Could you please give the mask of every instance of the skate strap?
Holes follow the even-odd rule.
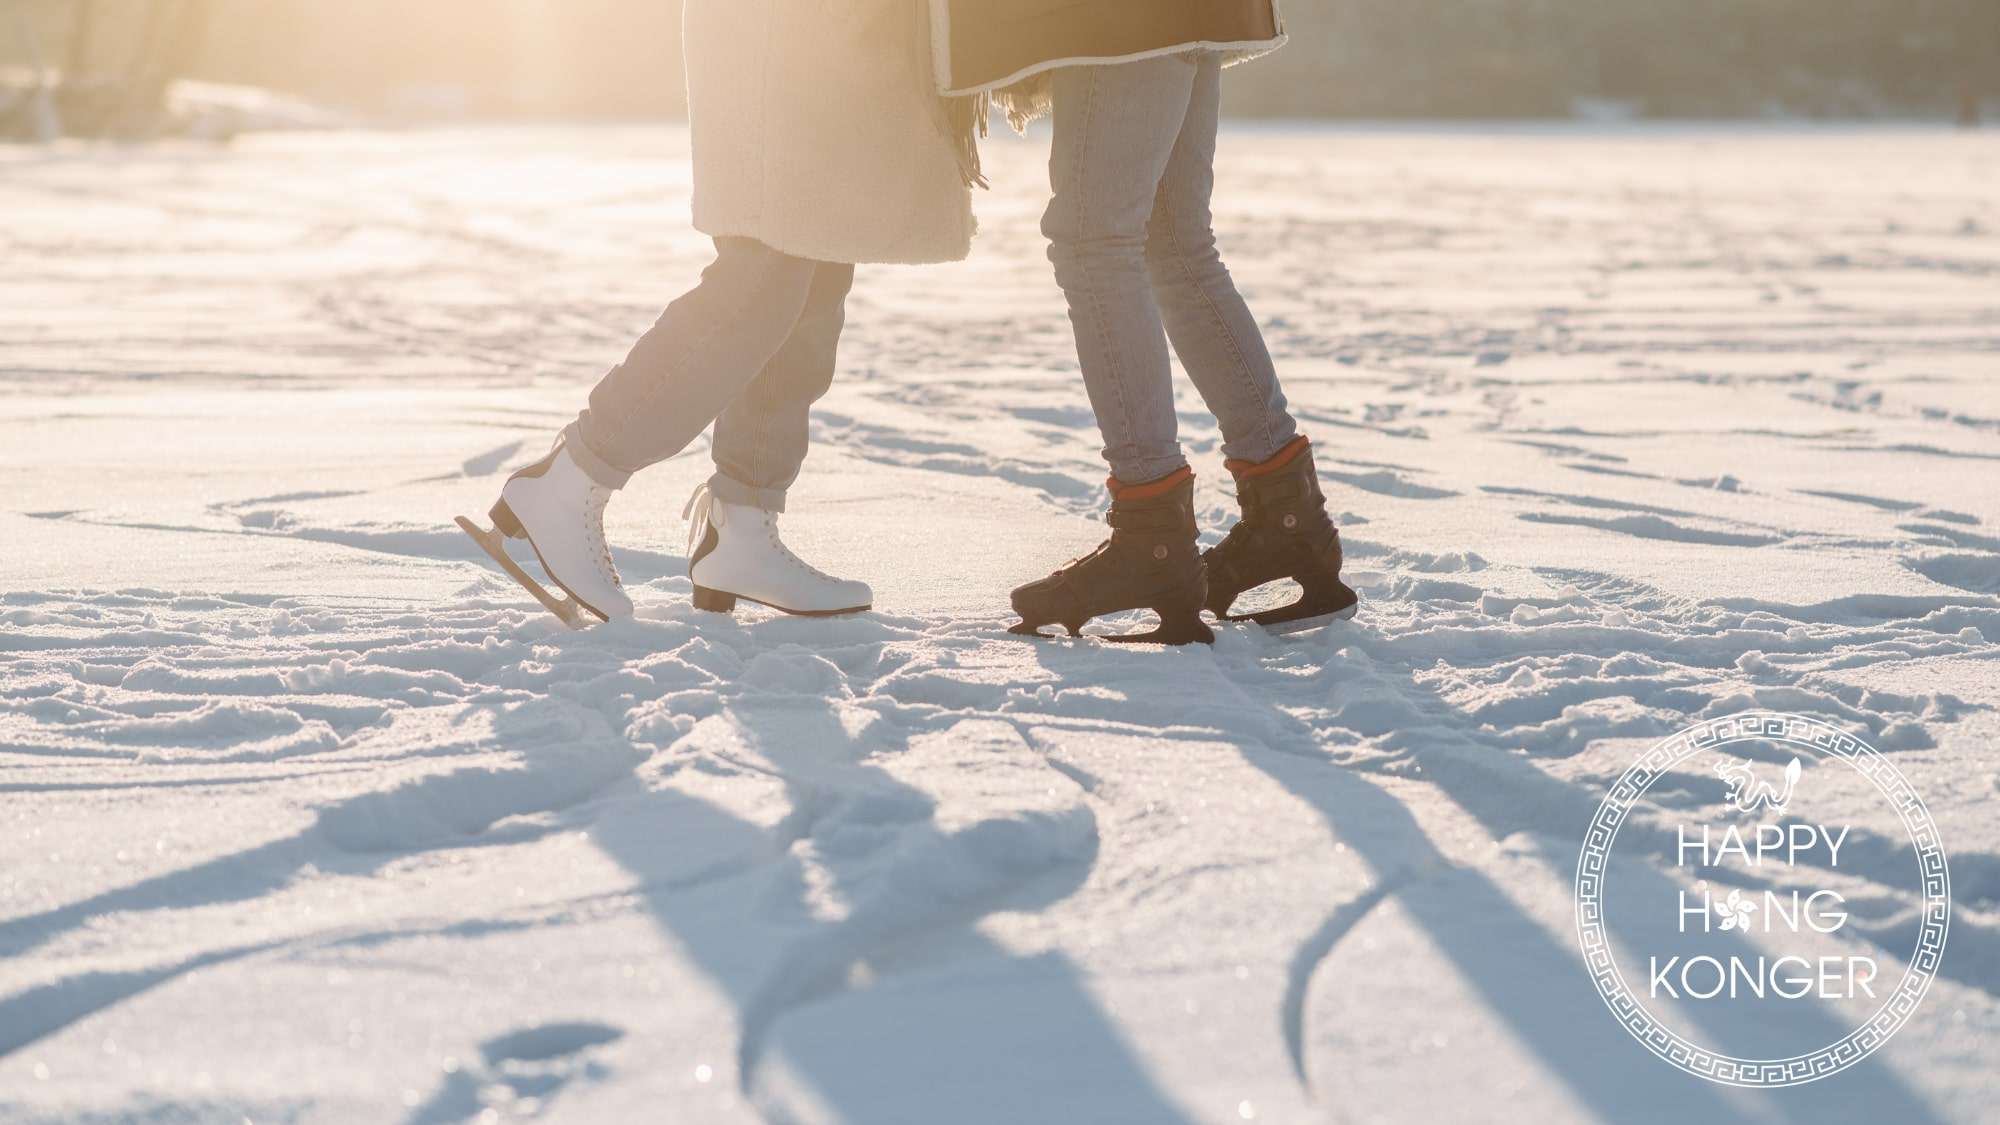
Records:
[[[1194,478],[1191,468],[1184,466],[1169,474],[1151,481],[1136,483],[1126,483],[1115,477],[1108,478],[1106,482],[1107,490],[1112,494],[1114,501],[1140,501],[1156,498],[1172,491],[1181,484]]]
[[[1177,506],[1138,510],[1113,508],[1105,513],[1104,522],[1114,530],[1148,532],[1171,532],[1182,528],[1187,522],[1185,511]]]
[[[1259,484],[1254,490],[1256,502],[1261,505],[1281,504],[1308,499],[1311,494],[1306,482],[1297,478],[1284,478]],[[1245,492],[1254,491],[1246,488]]]

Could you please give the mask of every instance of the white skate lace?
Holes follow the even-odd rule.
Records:
[[[586,499],[584,512],[586,537],[593,555],[593,560],[602,575],[616,588],[622,589],[622,579],[615,567],[604,529],[604,513],[611,494],[610,490],[599,486],[594,486],[590,490]]]
[[[832,583],[841,581],[807,563],[792,552],[779,535],[777,516],[773,513],[766,513],[766,524],[770,542],[776,551],[794,565],[809,575],[822,581]]]
[[[593,483],[585,499],[584,515],[586,540],[592,554],[593,562],[602,577],[606,578],[614,588],[622,589],[622,580],[613,560],[604,529],[604,515],[612,490]],[[550,448],[552,455],[566,445],[567,430],[558,433]]]

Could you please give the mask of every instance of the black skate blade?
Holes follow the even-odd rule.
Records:
[[[1006,630],[1009,634],[1048,640],[1061,640],[1067,638],[1041,631],[1052,624],[1067,630],[1068,639],[1090,640],[1110,644],[1145,644],[1179,646],[1196,643],[1214,644],[1215,632],[1196,614],[1162,615],[1160,626],[1146,632],[1120,635],[1084,634],[1080,625],[1063,622],[1043,622],[1036,625],[1024,620]]]
[[[1182,646],[1196,643],[1212,645],[1216,639],[1212,628],[1201,618],[1198,610],[1177,608],[1170,610],[1154,609],[1158,622],[1157,628],[1139,633],[1106,636],[1100,639],[1112,644],[1152,644],[1170,646]]]
[[[1274,635],[1291,635],[1305,632],[1354,619],[1358,612],[1358,604],[1342,610],[1274,621],[1256,621],[1264,630]]]
[[[505,537],[497,530],[483,529],[466,517],[460,516],[455,521],[504,572],[570,629],[579,630],[586,627],[580,605],[571,598],[558,598],[530,576],[506,552],[504,547]]]
[[[1066,630],[1068,638],[1079,638],[1083,636],[1079,627],[1055,622],[1046,622],[1034,624],[1024,620],[1008,628],[1007,632],[1012,635],[1051,640],[1065,639],[1062,635],[1045,633],[1041,630],[1051,625],[1058,625]]]
[[[1224,616],[1224,621],[1255,624],[1275,635],[1287,635],[1304,632],[1354,618],[1358,612],[1358,595],[1342,583],[1337,592],[1329,596],[1307,596],[1287,606],[1248,614]]]
[[[1191,625],[1163,626],[1142,633],[1104,636],[1096,638],[1109,644],[1132,645],[1146,644],[1178,647],[1193,644],[1214,644],[1216,639],[1214,632],[1207,624],[1197,621]]]

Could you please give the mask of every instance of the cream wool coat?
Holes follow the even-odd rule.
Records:
[[[975,225],[957,151],[932,76],[926,0],[686,0],[684,33],[694,164],[693,217],[696,228],[714,237],[748,236],[796,257],[842,263],[933,263],[966,258]]]

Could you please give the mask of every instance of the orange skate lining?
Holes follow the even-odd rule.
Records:
[[[1272,473],[1284,467],[1310,446],[1310,439],[1305,435],[1298,435],[1265,462],[1252,462],[1245,460],[1231,459],[1225,462],[1225,467],[1238,479],[1254,478]]]

